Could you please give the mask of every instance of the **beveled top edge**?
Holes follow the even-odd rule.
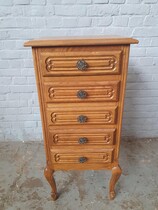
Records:
[[[74,36],[61,37],[63,36],[59,37],[49,37],[36,39],[25,42],[24,45],[26,47],[30,47],[30,46],[35,47],[39,47],[58,46],[78,46],[95,45],[111,45],[130,44],[137,44],[139,41],[135,39],[129,37],[113,36]]]

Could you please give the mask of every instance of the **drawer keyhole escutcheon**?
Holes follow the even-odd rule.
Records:
[[[80,163],[85,163],[88,159],[85,157],[80,157],[79,160]]]
[[[80,137],[78,141],[79,143],[80,144],[84,144],[88,142],[88,139],[85,137],[81,137],[81,139]]]
[[[79,69],[77,70],[84,71],[87,69],[88,65],[85,60],[81,59],[82,60],[78,60],[76,64],[76,67]]]
[[[88,95],[86,91],[82,90],[79,90],[77,93],[77,97],[81,99],[83,99],[87,98]]]
[[[88,119],[87,116],[81,115],[80,116],[79,115],[77,119],[79,123],[83,123],[87,122]]]

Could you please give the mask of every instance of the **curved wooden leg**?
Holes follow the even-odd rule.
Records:
[[[122,173],[122,170],[119,165],[117,166],[112,168],[112,176],[110,181],[109,190],[109,197],[112,201],[115,197],[116,195],[114,188],[115,190],[115,185]]]
[[[46,178],[51,187],[52,191],[51,192],[51,196],[53,200],[56,200],[58,197],[57,192],[56,185],[53,175],[54,171],[52,170],[47,166],[46,167],[44,171],[45,178]]]

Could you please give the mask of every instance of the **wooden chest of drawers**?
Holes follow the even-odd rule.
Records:
[[[130,44],[138,43],[138,41],[132,38],[110,37],[71,37],[67,38],[55,38],[36,40],[26,42],[24,46],[32,46],[33,55],[40,106],[45,144],[46,158],[47,158],[45,172],[45,176],[52,188],[52,198],[57,200],[57,193],[55,181],[53,177],[53,172],[57,170],[72,170],[105,169],[112,170],[112,175],[109,187],[109,196],[112,200],[115,196],[115,192],[114,187],[121,174],[121,169],[118,162],[121,131],[122,118],[128,62]]]

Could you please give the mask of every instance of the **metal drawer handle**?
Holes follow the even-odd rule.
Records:
[[[84,71],[87,69],[88,65],[85,60],[81,59],[82,60],[78,60],[76,64],[76,67],[79,69],[77,70]]]
[[[80,157],[79,160],[80,163],[83,163],[87,161],[88,159],[85,157]]]
[[[81,139],[80,137],[78,141],[79,143],[80,144],[84,144],[88,142],[88,139],[85,137],[81,137]]]
[[[83,99],[87,98],[87,94],[88,95],[86,91],[82,90],[79,90],[77,93],[77,97],[81,99]]]
[[[77,119],[79,123],[83,123],[87,122],[88,119],[87,116],[81,115],[80,116],[79,115]]]

